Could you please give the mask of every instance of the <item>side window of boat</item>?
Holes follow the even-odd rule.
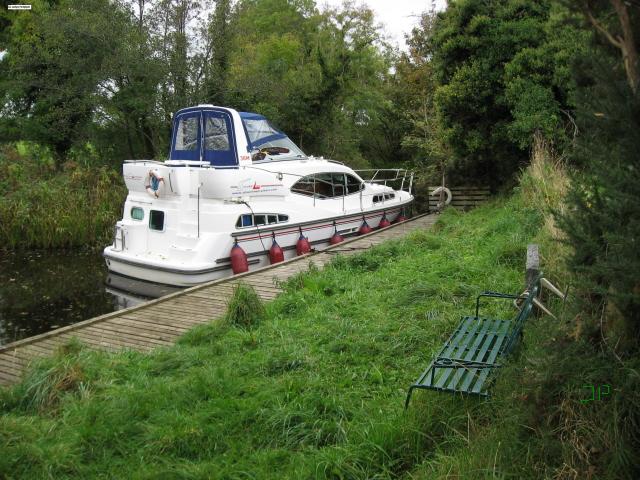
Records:
[[[236,227],[239,228],[248,227],[253,226],[253,216],[250,214],[244,214],[239,217],[236,223]]]
[[[198,150],[198,130],[199,116],[184,116],[179,120],[176,135],[175,146],[175,150],[186,151],[193,151]]]
[[[384,195],[374,195],[373,198],[373,203],[375,203],[382,202],[384,197],[382,196]]]
[[[207,116],[205,124],[205,150],[218,151],[226,151],[230,150],[228,131],[226,122],[224,118],[220,117]]]
[[[269,225],[288,222],[289,218],[288,215],[280,214],[268,213],[270,214],[244,214],[239,217],[236,223],[236,228],[243,228],[255,226],[260,226]]]
[[[150,214],[149,227],[152,230],[160,231],[164,231],[164,212],[157,210],[150,210]]]
[[[302,178],[295,183],[291,188],[291,192],[313,197],[315,189],[314,180],[313,176],[308,176]]]
[[[316,195],[320,198],[330,198],[334,196],[333,177],[331,173],[321,173],[315,175],[315,191]]]
[[[332,173],[333,193],[333,197],[344,196],[346,193],[345,174],[341,173]]]
[[[304,177],[294,184],[291,189],[292,192],[309,196],[315,196],[322,199],[344,196],[346,191],[345,174],[341,173],[320,173]]]
[[[364,188],[364,184],[357,178],[351,175],[347,174],[346,177],[347,194],[357,193]]]
[[[138,207],[132,207],[130,212],[131,214],[132,219],[140,221],[144,219],[144,211],[142,208]]]

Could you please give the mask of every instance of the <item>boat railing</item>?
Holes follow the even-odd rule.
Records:
[[[404,169],[399,169],[386,168],[382,169],[366,169],[354,170],[366,183],[383,185],[392,187],[396,190],[400,190],[405,191],[411,194],[413,185],[414,172]]]

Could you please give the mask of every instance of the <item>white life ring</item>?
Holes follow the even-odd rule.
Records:
[[[435,189],[430,195],[433,196],[440,194],[441,192],[445,192],[446,198],[444,202],[438,202],[437,204],[437,208],[439,209],[444,207],[445,206],[450,204],[452,199],[452,194],[450,190],[448,188],[440,186]]]
[[[151,169],[147,175],[145,183],[146,183],[145,188],[148,194],[155,198],[159,198],[162,193],[164,193],[164,185],[165,187],[164,178],[160,174],[157,169]]]

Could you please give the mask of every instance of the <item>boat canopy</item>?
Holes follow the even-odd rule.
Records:
[[[289,150],[286,156],[304,157],[305,155],[295,143],[289,139],[287,135],[275,128],[267,118],[257,113],[245,112],[240,112],[240,114],[250,150],[259,149],[267,147],[282,147]]]
[[[203,161],[215,166],[226,167],[238,166],[240,157],[248,159],[251,152],[271,147],[279,147],[268,152],[269,155],[277,155],[285,157],[305,157],[304,153],[282,132],[276,129],[267,118],[257,113],[237,112],[231,109],[206,105],[181,109],[174,115],[170,159],[175,160]],[[246,148],[247,152],[239,152]]]

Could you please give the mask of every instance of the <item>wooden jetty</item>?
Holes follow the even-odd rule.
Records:
[[[75,337],[92,348],[109,350],[130,349],[145,351],[173,344],[178,337],[195,326],[209,322],[224,315],[227,303],[236,284],[242,282],[251,285],[265,302],[274,299],[281,291],[277,283],[308,269],[310,261],[320,268],[327,263],[338,253],[346,255],[353,254],[388,240],[402,237],[414,230],[430,228],[437,216],[425,214],[395,225],[362,236],[349,239],[337,245],[274,265],[189,288],[157,299],[18,341],[0,347],[0,385],[7,385],[17,382],[25,370],[34,359],[53,354],[56,348]]]
[[[448,187],[452,195],[450,207],[451,206],[459,210],[465,211],[485,203],[490,197],[490,190],[488,186],[482,186],[478,187],[470,186],[462,186],[460,187]],[[440,201],[440,195],[430,195],[428,202],[430,211],[434,211],[437,210],[437,206]],[[438,186],[429,186],[427,191],[432,192],[438,188]]]

